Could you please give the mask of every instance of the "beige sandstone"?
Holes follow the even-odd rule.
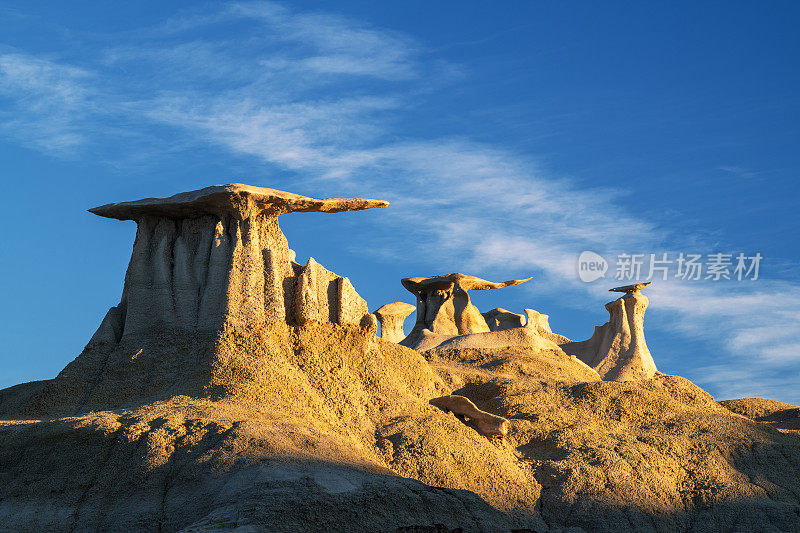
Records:
[[[559,345],[572,341],[562,335],[553,333],[549,324],[549,316],[538,312],[532,309],[524,309],[527,318],[525,327],[534,330],[538,335]]]
[[[468,294],[469,290],[485,290],[501,288],[523,283],[532,278],[495,283],[479,278],[458,273],[447,275],[441,275],[424,278],[420,277],[405,278],[400,281],[404,287],[415,295],[417,300],[416,322],[412,331],[401,344],[414,348],[420,341],[424,330],[439,335],[462,335],[476,333],[489,332],[490,328],[481,314],[471,302]]]
[[[381,338],[391,342],[398,343],[404,339],[405,335],[403,329],[403,325],[406,317],[415,311],[416,307],[410,304],[403,302],[392,302],[381,307],[374,312],[374,314],[380,322],[381,326]]]
[[[456,395],[447,395],[431,399],[429,403],[440,408],[453,412],[454,414],[466,417],[475,424],[478,432],[485,436],[491,437],[498,436],[505,436],[508,432],[510,425],[508,420],[502,417],[480,410],[467,397]]]
[[[502,308],[496,308],[482,314],[482,315],[486,321],[490,331],[498,331],[521,327],[525,326],[526,320],[525,316],[511,312]]]
[[[106,205],[89,210],[99,216],[137,221],[137,234],[119,309],[108,316],[110,327],[103,327],[103,338],[111,342],[110,332],[120,332],[120,338],[133,335],[152,335],[154,331],[170,328],[189,330],[217,330],[226,323],[268,322],[281,321],[304,323],[310,320],[353,323],[358,324],[367,312],[365,303],[352,289],[348,280],[326,270],[312,259],[303,267],[294,262],[295,257],[278,225],[278,216],[293,212],[321,212],[332,213],[386,206],[388,202],[364,199],[317,199],[271,189],[238,184],[213,186],[160,199],[154,198]]]
[[[604,380],[617,381],[625,381],[651,378],[657,371],[654,361],[645,341],[643,321],[649,301],[639,290],[650,283],[646,283],[611,289],[617,292],[625,292],[625,295],[605,305],[610,317],[609,321],[601,326],[597,326],[591,338],[581,342],[564,342],[560,347],[569,354],[575,355],[597,371]]]

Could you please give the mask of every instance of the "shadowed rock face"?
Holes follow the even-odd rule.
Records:
[[[423,330],[442,335],[460,335],[489,332],[490,328],[480,311],[471,302],[468,294],[468,290],[485,290],[501,288],[526,282],[531,278],[496,283],[459,273],[455,273],[448,275],[405,278],[400,281],[404,287],[415,295],[417,300],[416,324],[408,337],[400,343],[413,348],[421,340]]]
[[[656,373],[657,369],[645,341],[643,326],[643,319],[649,300],[640,292],[641,286],[624,287],[626,295],[605,305],[610,315],[609,321],[601,326],[597,326],[591,338],[585,341],[565,343],[562,347],[566,353],[575,355],[597,371],[605,381],[626,381],[650,378]]]
[[[520,314],[514,313],[502,308],[496,308],[482,314],[487,323],[488,326],[491,331],[500,331],[520,327],[524,327],[526,323],[526,317]]]

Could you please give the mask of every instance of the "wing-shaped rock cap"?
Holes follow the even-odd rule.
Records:
[[[530,278],[500,282],[491,282],[474,276],[457,273],[446,275],[442,275],[427,277],[416,277],[404,278],[400,281],[404,287],[411,292],[415,293],[420,291],[433,290],[450,290],[455,284],[465,291],[474,290],[485,290],[501,288],[521,284],[530,280]]]
[[[651,280],[650,282],[640,283],[623,286],[610,289],[609,288],[609,292],[621,292],[630,293],[638,291],[650,285],[652,282]]]
[[[236,183],[221,185],[216,185],[197,190],[176,194],[167,198],[148,198],[134,201],[108,204],[88,210],[100,216],[122,220],[137,220],[144,216],[155,216],[173,218],[192,218],[207,215],[246,215],[262,212],[268,215],[277,216],[292,212],[321,212],[330,213],[387,207],[388,201],[357,198],[332,198],[318,199],[282,191]]]

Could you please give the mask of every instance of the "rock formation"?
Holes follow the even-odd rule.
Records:
[[[265,190],[233,186],[221,194],[199,194],[192,208],[175,201],[138,202],[150,212],[105,211],[138,217],[139,230],[122,303],[110,311],[85,351],[54,379],[24,383],[0,391],[0,531],[354,531],[415,531],[414,524],[467,531],[800,531],[800,410],[795,406],[754,399],[719,404],[707,393],[683,378],[657,373],[650,379],[624,382],[602,381],[596,371],[559,348],[571,343],[550,331],[546,316],[527,309],[526,327],[459,335],[426,334],[446,339],[437,353],[417,351],[374,337],[375,318],[341,279],[310,260],[305,266],[294,263],[273,218],[290,198],[297,210],[368,206],[370,201],[321,201],[274,192],[273,203],[261,201]],[[611,319],[602,338],[639,338],[644,296],[634,289],[610,306]],[[465,425],[443,407],[473,418]],[[502,440],[484,438],[474,427],[487,434],[506,434]],[[255,287],[263,293],[236,292]]]
[[[295,256],[278,224],[278,216],[294,212],[316,212],[333,213],[387,206],[381,200],[328,198],[316,199],[277,190],[230,183],[178,194],[173,196],[110,204],[89,210],[96,215],[137,222],[137,231],[120,303],[110,309],[80,356],[63,370],[41,395],[65,404],[70,396],[76,407],[150,394],[160,389],[166,397],[178,390],[197,390],[208,385],[208,375],[218,363],[218,339],[223,331],[233,328],[260,329],[322,323],[374,328],[375,318],[369,314],[366,302],[358,295],[349,280],[325,269],[311,257],[304,266],[295,262]],[[193,362],[176,373],[165,354],[189,353]],[[139,373],[159,368],[157,381],[146,381]]]
[[[440,408],[451,411],[457,415],[464,416],[470,419],[475,424],[478,431],[485,436],[503,436],[507,435],[510,427],[509,421],[503,417],[497,416],[479,409],[467,397],[456,395],[448,395],[429,400],[431,404]]]
[[[571,342],[573,342],[565,336],[559,334],[553,333],[549,324],[549,315],[543,314],[531,309],[524,309],[527,319],[525,325],[527,329],[535,331],[537,335],[549,340],[559,345]]]
[[[381,338],[391,342],[399,343],[405,338],[405,334],[403,330],[403,325],[406,317],[417,308],[407,303],[398,301],[386,304],[375,311],[374,313],[381,325]]]
[[[482,314],[482,315],[486,321],[490,331],[498,331],[521,327],[525,326],[526,320],[525,316],[511,312],[502,308],[496,308]]]
[[[359,297],[348,280],[328,271],[311,258],[304,267],[294,262],[295,257],[278,225],[278,216],[293,212],[320,212],[331,213],[387,206],[387,202],[363,199],[316,199],[276,190],[237,184],[213,186],[160,199],[155,198],[106,205],[89,210],[100,216],[137,222],[137,233],[120,304],[109,312],[99,334],[104,341],[116,341],[130,335],[150,335],[165,328],[218,330],[227,322],[275,322],[304,323],[311,321],[358,324],[368,312],[364,300]]]
[[[523,283],[532,278],[494,283],[479,278],[458,273],[447,275],[405,278],[400,281],[404,287],[416,296],[417,304],[416,323],[408,337],[400,343],[405,346],[414,347],[419,343],[425,330],[438,335],[460,335],[489,332],[490,328],[478,309],[471,302],[467,291],[496,289]]]
[[[638,283],[609,289],[609,292],[617,292],[630,293],[637,292],[646,287],[650,285],[653,282],[646,282],[642,283]]]
[[[650,283],[614,288],[609,291],[624,292],[624,296],[605,305],[611,318],[603,326],[597,326],[591,338],[581,342],[569,342],[561,345],[566,353],[575,355],[597,371],[604,380],[613,381],[626,381],[651,378],[657,371],[656,367],[645,341],[643,326],[643,319],[649,300],[639,291]]]

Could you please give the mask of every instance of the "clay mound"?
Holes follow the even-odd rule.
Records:
[[[800,522],[800,439],[730,412],[686,379],[661,374],[640,382],[605,382],[561,352],[515,350],[443,352],[425,355],[365,334],[362,330],[329,323],[288,329],[290,349],[278,350],[274,333],[234,330],[224,332],[204,396],[180,395],[161,401],[55,419],[26,419],[19,414],[0,424],[0,521],[19,530],[103,529],[213,531],[243,527],[269,531],[318,530],[391,531],[398,527],[439,524],[468,531],[505,531],[525,527],[538,531],[579,527],[595,531],[665,530],[688,531],[701,522],[711,530],[796,529]],[[448,393],[466,396],[480,409],[509,420],[511,428],[506,438],[489,440],[454,415],[427,404],[429,398]],[[2,403],[21,400],[37,383],[1,392]]]
[[[746,398],[742,399],[719,401],[721,405],[735,413],[745,416],[755,421],[767,423],[781,430],[800,432],[800,407],[795,405],[768,399],[756,398]]]
[[[215,353],[191,379],[173,384],[177,393],[167,400],[135,401],[165,367],[192,369],[187,354],[161,353],[162,365],[141,365],[141,388],[130,394],[114,389],[130,381],[113,381],[107,365],[79,416],[66,417],[56,414],[75,410],[77,395],[60,391],[70,381],[80,381],[76,373],[36,386],[38,393],[19,386],[0,394],[0,408],[10,420],[0,423],[0,469],[7,483],[0,490],[0,522],[31,530],[112,529],[158,529],[171,532],[187,527],[214,530],[229,522],[287,532],[325,527],[376,531],[417,524],[443,523],[481,531],[493,524],[506,528],[543,526],[533,506],[541,489],[526,467],[517,463],[513,450],[495,446],[468,425],[428,403],[430,399],[450,392],[418,352],[379,339],[358,328],[321,323],[282,329],[226,328],[217,340]],[[17,407],[32,395],[37,401],[20,411]],[[116,405],[125,396],[124,405],[102,408],[104,400]],[[206,375],[203,388],[194,379]],[[291,518],[282,517],[288,507],[293,510]],[[114,373],[131,372],[130,366]],[[37,409],[41,418],[30,418]]]
[[[429,487],[417,481],[400,477],[384,466],[382,460],[343,433],[267,410],[244,409],[236,403],[199,401],[178,397],[169,402],[148,405],[134,411],[102,412],[51,421],[20,421],[0,423],[4,446],[0,450],[3,478],[0,518],[5,527],[30,531],[107,530],[126,531],[218,531],[238,527],[272,531],[352,530],[355,524],[364,531],[390,531],[399,526],[436,521],[465,524],[473,530],[491,522],[507,529],[519,524],[468,491]]]
[[[470,398],[479,408],[510,419],[512,426],[506,441],[518,453],[520,461],[530,465],[543,490],[539,502],[542,518],[552,527],[580,527],[595,531],[656,530],[691,531],[696,523],[705,523],[709,531],[778,529],[793,530],[800,526],[800,477],[800,440],[734,415],[717,404],[710,395],[683,378],[658,374],[653,379],[635,382],[603,382],[570,383],[550,380],[492,379],[481,383],[474,374],[472,383],[455,392]]]
[[[539,349],[522,346],[518,347],[481,349],[474,348],[458,349],[434,349],[422,353],[452,390],[458,390],[470,383],[503,382],[515,381],[525,382],[555,381],[569,383],[599,381],[600,377],[596,372],[574,356],[569,356],[559,349]]]
[[[423,352],[435,350],[495,349],[522,347],[537,350],[560,350],[559,346],[549,339],[540,335],[534,330],[530,328],[519,327],[505,330],[459,335],[450,335],[433,333],[429,330],[421,330],[417,336],[417,343],[414,349]]]

